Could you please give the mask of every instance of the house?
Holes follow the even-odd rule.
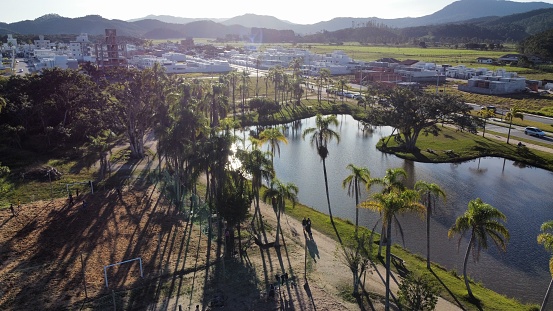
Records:
[[[489,57],[478,57],[477,60],[478,63],[491,64],[494,62],[494,59]]]
[[[500,62],[512,63],[513,62],[518,62],[519,60],[523,55],[521,54],[507,54],[502,56],[497,60]]]

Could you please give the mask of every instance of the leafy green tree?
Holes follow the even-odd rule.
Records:
[[[412,151],[416,149],[416,143],[419,136],[422,132],[437,135],[440,130],[437,124],[452,124],[474,133],[476,132],[476,127],[470,114],[471,107],[465,104],[460,97],[448,94],[430,94],[405,88],[394,88],[383,92],[381,96],[385,103],[374,115],[380,117],[381,121],[374,119],[373,123],[384,122],[382,123],[397,128],[400,134],[403,138],[403,147],[408,151]]]
[[[516,118],[523,120],[524,116],[521,111],[517,106],[512,106],[506,114],[505,117],[505,119],[509,121],[509,128],[508,133],[507,144],[509,144],[510,136],[512,125],[513,119]]]
[[[113,106],[120,124],[125,127],[125,132],[130,143],[131,155],[134,158],[141,158],[145,155],[144,138],[146,132],[154,127],[156,120],[157,105],[165,102],[164,91],[158,91],[167,85],[162,85],[166,79],[160,78],[165,74],[159,65],[155,65],[152,69],[140,70],[128,70],[125,74],[125,80],[117,82],[111,85],[110,91],[113,96],[112,101]]]
[[[355,209],[356,213],[355,222],[355,237],[358,238],[358,226],[359,212],[357,207],[359,204],[359,198],[361,189],[360,187],[362,183],[368,188],[371,179],[370,172],[368,168],[355,166],[356,165],[349,163],[346,168],[351,172],[342,182],[342,188],[348,188],[348,196],[355,196]]]
[[[364,201],[359,206],[379,212],[381,216],[382,224],[386,231],[386,279],[385,283],[386,287],[385,304],[385,310],[390,310],[390,284],[391,266],[392,226],[393,223],[400,227],[399,221],[397,217],[402,214],[410,212],[414,212],[422,215],[425,211],[425,207],[417,201],[420,199],[417,191],[407,189],[409,190],[397,191],[393,191],[386,193],[377,193],[373,196],[374,200],[372,201]]]
[[[488,239],[490,238],[500,250],[505,251],[507,242],[509,238],[509,233],[507,229],[500,221],[506,221],[506,216],[497,209],[478,198],[469,202],[467,211],[462,215],[457,218],[455,224],[449,229],[448,234],[450,238],[460,233],[459,243],[466,232],[471,233],[464,260],[463,268],[463,272],[465,283],[469,296],[473,299],[475,298],[470,288],[469,281],[467,274],[467,266],[468,260],[471,250],[473,250],[473,258],[477,262],[481,249],[488,249]]]
[[[549,60],[553,60],[553,29],[551,29],[526,37],[519,45],[519,51],[524,54],[529,55],[537,55],[545,59]]]
[[[542,244],[548,252],[553,253],[553,220],[549,220],[542,224],[540,229],[541,233],[537,236],[537,240],[538,244]],[[551,290],[553,287],[553,255],[549,261],[549,268],[552,278],[549,285],[543,301],[540,308],[540,311],[546,310],[546,308],[550,294]]]
[[[399,285],[399,292],[398,297],[400,302],[410,310],[417,311],[430,311],[434,310],[438,301],[439,288],[434,279],[422,274],[409,273],[401,282]]]
[[[446,196],[444,191],[435,183],[429,183],[425,181],[419,181],[415,183],[414,189],[418,191],[421,196],[423,203],[426,207],[426,224],[427,246],[427,269],[431,269],[430,252],[430,223],[431,217],[433,210],[432,206],[436,206],[436,198],[441,197],[445,199]]]
[[[483,120],[483,131],[482,135],[484,138],[486,127],[487,119],[495,116],[495,111],[492,109],[485,108],[481,108],[477,113]]]
[[[338,133],[330,128],[331,125],[338,126],[338,121],[335,115],[331,115],[324,117],[319,114],[316,117],[316,126],[304,130],[302,136],[305,140],[305,137],[311,135],[310,140],[310,144],[316,148],[317,153],[321,159],[323,166],[324,179],[329,215],[333,227],[341,245],[342,243],[339,233],[334,222],[331,206],[328,185],[328,179],[326,167],[326,159],[329,153],[328,148],[328,142],[335,138],[339,144],[340,137]]]

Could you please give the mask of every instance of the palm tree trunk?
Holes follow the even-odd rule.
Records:
[[[355,184],[354,182],[355,190],[355,195],[356,203],[355,212],[356,210],[355,219],[355,237],[358,238],[358,220],[359,216],[358,214],[358,210],[357,206],[359,205],[359,201],[358,186],[358,181],[356,177],[355,180]]]
[[[541,306],[540,309],[540,311],[544,311],[546,307],[549,297],[551,290],[553,286],[553,277],[550,282],[545,296]]]
[[[329,194],[328,183],[326,165],[325,159],[324,158],[322,159],[323,165],[324,176],[325,182],[325,186],[327,201],[329,213],[330,220],[333,227],[337,236],[340,245],[344,244],[343,243],[340,236],[336,226],[334,222],[331,207],[330,199]]]
[[[281,213],[281,207],[282,203],[280,202],[278,202],[275,207],[276,207],[277,226],[275,243],[274,244],[275,248],[279,246],[279,237],[281,229],[280,219]]]
[[[474,239],[474,234],[471,234],[471,238],[467,247],[467,249],[464,260],[463,268],[463,272],[465,284],[468,292],[469,296],[470,297],[474,299],[474,296],[470,288],[469,281],[467,275],[467,265],[470,252]]]
[[[426,225],[427,245],[427,269],[431,269],[430,262],[430,222],[432,210],[431,200],[431,196],[430,192],[428,192],[427,197],[427,205],[428,203],[427,210]]]
[[[486,119],[484,119],[483,133],[482,137],[486,136],[485,135],[486,123]]]
[[[390,265],[391,253],[391,228],[392,220],[391,217],[388,221],[387,227],[386,229],[387,233],[386,246],[386,281],[385,286],[386,284],[385,305],[385,310],[388,311],[390,310],[390,281],[391,269]]]
[[[508,136],[507,140],[507,144],[509,144],[510,136],[511,129],[512,125],[512,119],[509,125]]]

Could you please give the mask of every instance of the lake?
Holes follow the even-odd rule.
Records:
[[[482,250],[478,263],[469,262],[468,273],[473,279],[498,292],[524,302],[541,303],[551,277],[548,268],[549,254],[535,241],[542,222],[553,219],[553,199],[550,192],[553,181],[553,173],[500,158],[488,157],[460,163],[448,163],[438,164],[413,162],[380,152],[375,147],[380,138],[390,136],[392,127],[378,127],[371,131],[362,131],[357,121],[347,115],[338,115],[339,125],[335,130],[340,133],[340,142],[333,141],[328,144],[329,155],[326,161],[331,203],[334,216],[355,221],[355,199],[347,195],[347,189],[342,189],[341,182],[350,172],[345,168],[349,163],[369,168],[372,177],[383,177],[387,168],[403,168],[408,174],[408,185],[412,186],[418,179],[438,184],[447,194],[447,203],[439,202],[431,221],[431,260],[448,269],[455,269],[462,276],[463,257],[469,239],[463,239],[458,250],[458,238],[448,239],[447,232],[457,217],[464,213],[470,200],[479,198],[497,208],[507,216],[507,227],[511,236],[506,253],[498,251],[491,241],[488,250]],[[326,200],[322,164],[314,148],[301,137],[304,130],[315,125],[315,117],[296,122],[295,126],[289,125],[284,132],[289,144],[280,144],[280,156],[276,155],[274,161],[277,177],[284,182],[292,182],[299,187],[298,199],[302,203],[324,213],[328,210]],[[426,221],[414,215],[404,215],[399,218],[404,231],[405,248],[426,257]],[[360,225],[372,228],[379,217],[378,213],[360,209]],[[392,241],[402,244],[400,236],[396,233]],[[365,193],[362,199],[367,199],[370,195]]]

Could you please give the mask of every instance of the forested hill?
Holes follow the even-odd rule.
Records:
[[[518,42],[532,35],[553,29],[553,9],[541,9],[529,12],[502,17],[490,17],[455,23],[402,28],[392,28],[384,25],[369,22],[361,27],[344,29],[330,32],[326,31],[312,35],[307,35],[300,38],[304,42],[326,42],[330,43],[349,42],[384,44],[404,43],[418,41],[443,42],[468,42],[473,41]]]

